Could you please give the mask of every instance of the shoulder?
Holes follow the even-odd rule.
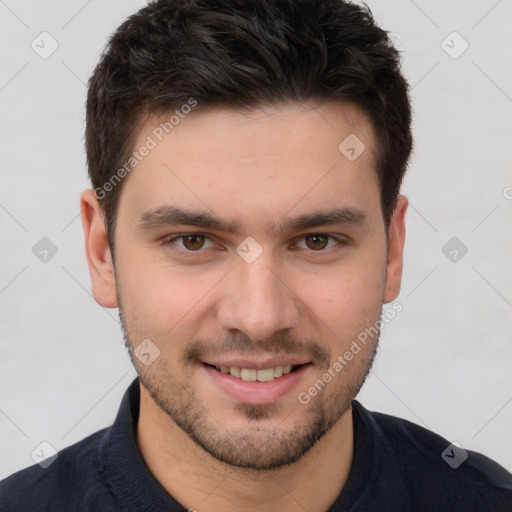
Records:
[[[15,473],[0,482],[0,511],[5,512],[21,512],[39,510],[47,510],[50,502],[53,510],[85,510],[80,505],[86,503],[95,503],[94,493],[105,486],[101,472],[101,464],[99,458],[99,446],[109,429],[107,428],[93,434],[77,443],[59,451],[56,457],[49,466],[36,464]]]
[[[370,424],[375,433],[376,442],[381,445],[392,459],[411,496],[417,499],[417,510],[421,510],[427,501],[438,510],[467,510],[512,511],[512,475],[504,468],[484,455],[457,446],[441,436],[419,425],[397,417],[369,411],[356,402],[356,409]]]

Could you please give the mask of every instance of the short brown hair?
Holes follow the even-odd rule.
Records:
[[[199,108],[215,106],[246,109],[266,104],[296,102],[349,100],[359,105],[370,116],[377,139],[378,155],[377,167],[380,185],[383,217],[388,224],[394,209],[412,147],[411,114],[407,83],[400,70],[400,58],[387,33],[376,25],[369,8],[337,0],[157,0],[129,17],[113,34],[89,82],[87,99],[85,139],[89,174],[94,188],[103,192],[98,198],[105,213],[110,247],[113,253],[116,216],[122,182],[105,187],[130,157],[138,128],[148,115],[167,113],[188,103],[192,97]]]

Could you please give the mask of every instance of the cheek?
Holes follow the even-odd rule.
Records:
[[[175,265],[158,263],[142,256],[138,258],[135,254],[120,261],[117,276],[123,311],[127,326],[146,337],[162,338],[181,329],[202,310],[203,300],[215,284],[222,276],[222,272],[218,271],[208,272],[202,271],[197,267],[197,272],[184,271]]]
[[[385,259],[373,261],[361,258],[357,264],[349,265],[317,275],[313,278],[297,277],[304,284],[300,287],[305,291],[302,298],[316,315],[335,331],[340,329],[364,325],[367,320],[379,315],[381,310],[385,283]]]

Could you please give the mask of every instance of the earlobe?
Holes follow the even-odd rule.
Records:
[[[113,308],[118,307],[114,270],[111,253],[108,243],[106,228],[103,211],[92,189],[88,189],[82,193],[80,202],[81,210],[82,223],[85,239],[85,249],[91,278],[92,290],[93,295],[97,302],[104,307]]]
[[[396,299],[400,291],[403,266],[403,255],[406,229],[405,226],[405,216],[409,202],[405,196],[399,195],[395,209],[389,225],[388,236],[388,250],[386,274],[386,282],[383,303],[389,303]]]

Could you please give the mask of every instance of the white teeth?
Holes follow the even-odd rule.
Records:
[[[241,376],[241,372],[240,368],[236,367],[230,367],[229,370],[230,370],[230,374],[235,377],[240,378]]]
[[[257,373],[257,380],[260,382],[266,382],[274,379],[275,374],[274,373],[274,369],[272,368],[267,368],[269,369],[258,370]]]
[[[272,368],[268,368],[259,370],[236,367],[218,366],[215,367],[217,370],[225,374],[230,374],[236,378],[240,378],[245,381],[249,381],[253,382],[257,381],[262,382],[267,382],[273,380],[274,378],[278,378],[291,372],[293,366],[289,365],[284,366],[280,366]]]
[[[243,368],[245,369],[241,369],[240,373],[242,380],[247,381],[251,381],[253,382],[257,380],[257,375],[258,371],[254,369],[247,369]]]

